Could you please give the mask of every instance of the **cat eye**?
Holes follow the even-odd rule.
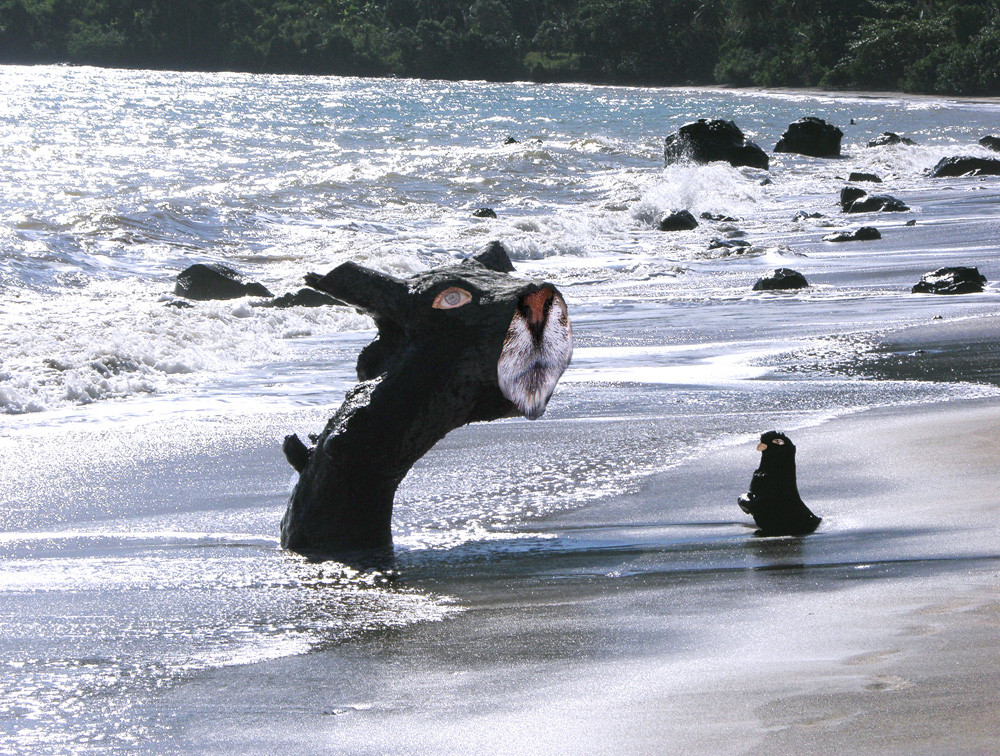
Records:
[[[439,293],[434,300],[432,307],[436,309],[454,309],[462,306],[471,301],[472,295],[467,291],[459,287],[450,287]]]

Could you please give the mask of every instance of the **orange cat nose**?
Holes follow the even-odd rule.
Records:
[[[528,322],[529,326],[540,326],[544,324],[547,317],[551,301],[554,296],[554,290],[548,287],[544,287],[538,291],[523,297],[521,302],[524,314]]]

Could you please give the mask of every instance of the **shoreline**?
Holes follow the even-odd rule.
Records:
[[[181,753],[272,753],[284,747],[302,753],[464,753],[486,749],[503,754],[805,753],[966,753],[1000,748],[994,669],[1000,649],[1000,517],[996,460],[1000,453],[1000,396],[871,409],[796,430],[800,494],[824,520],[816,534],[802,538],[757,538],[735,503],[758,461],[752,443],[718,448],[647,479],[638,491],[547,518],[520,530],[535,545],[510,551],[489,542],[428,554],[401,569],[400,587],[452,597],[459,611],[440,620],[382,631],[300,655],[247,666],[210,670],[163,693],[155,709],[172,712],[166,743]],[[1000,317],[922,325],[888,335],[885,344],[934,338],[959,346],[970,327],[997,343]]]
[[[624,507],[610,508],[604,526],[583,525],[571,513],[550,518],[543,530],[556,535],[529,561],[498,552],[451,554],[432,579],[403,574],[404,585],[456,596],[462,610],[440,622],[420,623],[302,655],[244,667],[209,671],[162,694],[161,707],[174,713],[171,746],[190,753],[268,753],[285,746],[302,753],[361,753],[468,753],[470,742],[498,753],[663,753],[668,747],[683,753],[828,753],[832,744],[857,753],[964,753],[1000,745],[993,717],[976,715],[993,697],[992,666],[1000,649],[1000,554],[995,545],[996,528],[975,536],[975,523],[997,513],[995,466],[1000,399],[979,399],[919,407],[872,410],[797,432],[801,495],[825,521],[815,535],[803,538],[754,538],[730,499],[756,464],[751,449],[726,448],[657,476]],[[665,497],[686,507],[708,498],[720,514],[709,523],[648,522]],[[960,465],[963,508],[945,527],[933,527],[942,506],[951,507],[953,480],[925,482],[918,475],[946,464]],[[227,724],[219,726],[218,691],[226,691]]]
[[[361,75],[357,74],[269,72],[234,69],[187,69],[108,66],[67,62],[0,62],[0,66],[27,68],[45,67],[91,69],[114,71],[154,71],[166,74],[233,74],[250,76],[336,78],[368,81],[373,80],[395,80],[425,82],[441,82],[453,84],[488,84],[493,85],[514,84],[540,86],[579,86],[695,92],[750,93],[765,95],[790,95],[850,98],[864,98],[877,100],[894,99],[920,101],[951,101],[963,103],[1000,106],[1000,95],[925,94],[886,90],[864,90],[784,87],[741,86],[722,84],[678,84],[664,85],[577,81],[536,81],[528,79],[491,80],[487,79],[450,79],[414,77],[394,75]]]

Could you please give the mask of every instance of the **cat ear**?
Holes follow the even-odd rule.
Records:
[[[313,273],[306,274],[305,281],[309,286],[329,294],[346,303],[379,318],[402,322],[405,318],[408,288],[405,282],[392,276],[363,267],[351,262],[345,262],[323,276]]]

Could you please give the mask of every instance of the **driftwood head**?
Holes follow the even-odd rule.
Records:
[[[472,404],[458,402],[451,410],[459,420],[463,412],[468,414],[463,423],[521,413],[530,420],[540,417],[572,354],[572,336],[565,301],[552,284],[520,280],[507,274],[514,269],[502,246],[495,241],[479,254],[460,263],[428,271],[402,280],[347,262],[323,276],[307,275],[306,283],[370,314],[378,327],[378,338],[363,350],[357,362],[358,380],[366,381],[392,371],[405,371],[413,382],[433,380],[427,391],[453,391],[458,384],[475,384],[476,393],[461,392]]]
[[[532,419],[540,417],[572,354],[572,335],[565,302],[552,284],[510,277],[513,267],[502,246],[495,242],[474,257],[401,280],[348,262],[321,276],[309,273],[305,282],[374,317],[379,336],[361,352],[357,364],[359,382],[310,450],[294,436],[285,439],[285,455],[301,475],[282,525],[282,544],[287,548],[309,554],[334,554],[346,550],[381,548],[391,545],[390,519],[394,491],[412,465],[448,432],[465,424],[519,415]]]

